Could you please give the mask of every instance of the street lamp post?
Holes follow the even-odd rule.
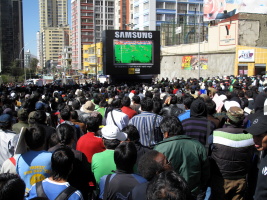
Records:
[[[25,83],[26,81],[26,70],[25,66],[23,66],[22,66],[23,62],[21,62],[25,60],[21,58],[22,51],[23,51],[26,45],[23,47],[22,47],[21,51],[20,49],[19,58],[21,69],[23,67],[24,69],[25,79]]]

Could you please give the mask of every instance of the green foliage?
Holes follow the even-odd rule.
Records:
[[[31,69],[36,71],[36,70],[39,60],[35,58],[32,58],[30,62],[30,67]]]
[[[9,75],[1,75],[2,80],[4,84],[7,83],[14,82],[15,80],[15,78]]]

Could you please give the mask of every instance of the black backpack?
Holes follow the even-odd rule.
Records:
[[[76,190],[77,192],[76,188],[72,187],[73,186],[69,186],[61,192],[55,199],[56,200],[67,200]],[[45,193],[43,188],[42,181],[36,183],[36,189],[37,197],[41,197],[45,198],[49,199],[48,198]]]

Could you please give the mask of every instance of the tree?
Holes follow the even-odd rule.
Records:
[[[38,63],[39,63],[39,60],[35,58],[32,58],[30,61],[30,69],[34,71],[36,71]]]

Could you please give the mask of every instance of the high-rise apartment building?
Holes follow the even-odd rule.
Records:
[[[115,29],[118,30],[132,30],[134,27],[135,26],[133,22],[133,0],[116,0],[115,3]]]
[[[4,72],[5,67],[9,67],[12,61],[16,59],[23,59],[23,31],[22,8],[22,0],[1,0],[0,3],[0,72]]]
[[[40,33],[39,37],[40,41],[39,45],[40,49],[40,65],[43,67],[51,67],[51,64],[56,65],[61,54],[65,46],[69,46],[69,32],[68,17],[67,0],[39,0]]]
[[[133,15],[133,23],[135,24],[134,29],[137,30],[160,30],[161,23],[173,23],[178,24],[181,22],[184,24],[192,24],[192,25],[196,22],[198,15],[202,14],[203,0],[173,0],[175,1],[163,0],[158,1],[152,0],[153,1],[145,0],[134,0],[133,5],[133,10],[134,8]],[[201,8],[201,12],[199,12],[199,8]]]
[[[72,30],[72,65],[73,69],[82,70],[80,69],[87,70],[84,68],[89,67],[84,65],[84,60],[83,53],[83,45],[88,45],[93,43],[97,43],[102,41],[102,30],[114,29],[114,9],[115,5],[114,0],[104,0],[106,1],[98,0],[71,0]]]

